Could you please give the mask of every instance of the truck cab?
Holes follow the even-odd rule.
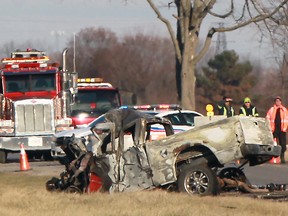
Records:
[[[49,57],[44,52],[33,49],[28,49],[23,51],[17,50],[11,53],[11,57],[2,59],[0,81],[0,162],[5,163],[8,153],[20,152],[20,144],[24,144],[27,153],[29,158],[37,157],[38,158],[44,157],[49,159],[51,149],[52,137],[55,132],[63,130],[72,129],[72,119],[68,117],[70,110],[70,104],[73,93],[74,81],[77,77],[77,72],[67,72],[66,67],[65,60],[67,49],[63,51],[63,69],[60,68],[60,64],[55,62],[50,61]]]
[[[118,89],[114,87],[109,83],[104,83],[102,78],[79,78],[77,86],[79,90],[75,96],[73,104],[71,106],[71,113],[70,117],[71,117],[73,121],[73,125],[76,127],[82,125],[80,126],[85,126],[98,117],[103,114],[110,110],[121,106],[122,104],[120,94]]]

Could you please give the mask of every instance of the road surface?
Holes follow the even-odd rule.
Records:
[[[266,163],[260,165],[251,167],[247,164],[243,167],[243,171],[250,182],[254,185],[263,185],[271,183],[278,184],[288,184],[288,164],[274,164]],[[60,173],[66,168],[57,161],[48,161],[32,160],[34,161],[29,161],[30,169],[32,170],[26,171],[32,175],[38,175],[53,176],[58,177]],[[8,154],[7,164],[0,164],[0,172],[19,172],[20,170],[19,158],[19,154]]]
[[[272,164],[267,163],[252,167],[245,165],[243,170],[247,178],[250,180],[251,184],[260,184],[260,185],[272,183],[283,184],[288,184],[288,164]]]
[[[23,172],[33,175],[37,175],[48,176],[54,177],[52,176],[58,177],[60,173],[61,172],[66,168],[57,161],[53,161],[33,160],[29,160],[29,163],[30,169],[26,171],[20,171],[20,156],[17,152],[17,154],[8,154],[7,163],[3,164],[0,163],[0,173],[4,173]]]
[[[266,185],[270,183],[279,184],[288,184],[288,164],[272,164],[267,163],[252,167],[246,164],[242,170],[252,185],[256,185],[261,186]],[[43,176],[47,176],[47,180],[53,177],[59,177],[59,174],[66,168],[57,161],[49,161],[33,160],[29,160],[29,164],[31,169],[26,171],[20,171],[19,154],[11,154],[8,158],[7,163],[3,164],[0,164],[0,173],[14,173],[21,172],[31,175]],[[275,200],[276,201],[288,201],[288,191],[276,191],[272,193],[243,193],[235,192],[224,192],[220,195],[227,196],[238,196],[242,194],[244,196],[249,196],[254,198]],[[231,164],[231,166],[235,166],[235,164]]]

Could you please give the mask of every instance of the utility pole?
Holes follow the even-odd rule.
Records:
[[[282,64],[280,68],[280,72],[282,80],[282,97],[285,98],[286,98],[287,94],[288,84],[288,58],[287,53],[284,53],[283,56],[282,60]]]
[[[221,53],[226,50],[227,50],[227,42],[225,32],[218,32],[216,44],[216,51],[215,53],[216,55]],[[223,22],[219,22],[221,23],[218,23],[220,28],[223,27],[224,27],[224,23]]]

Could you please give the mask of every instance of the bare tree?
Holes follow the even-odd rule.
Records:
[[[157,103],[157,101],[161,101],[161,103],[177,103],[176,86],[174,82],[174,65],[171,59],[173,59],[174,53],[173,47],[169,38],[164,38],[145,35],[137,32],[135,35],[131,36],[127,35],[122,38],[122,42],[116,47],[113,48],[112,53],[115,53],[115,57],[105,64],[110,66],[113,73],[106,73],[108,80],[117,80],[117,86],[121,89],[129,90],[137,94],[139,104],[148,103]]]
[[[173,46],[170,39],[157,36],[145,35],[141,33],[123,36],[119,39],[115,33],[110,30],[99,28],[85,28],[76,34],[76,57],[77,71],[80,77],[99,77],[104,78],[104,82],[109,82],[123,91],[131,92],[137,95],[137,101],[139,104],[154,103],[177,103],[176,84],[174,81],[175,74],[174,69],[174,64],[171,60],[175,56]],[[68,53],[67,67],[71,70],[73,69],[73,52]],[[71,38],[67,46],[73,51],[74,38]]]
[[[268,35],[273,46],[273,50],[274,50],[271,57],[274,59],[278,67],[278,71],[280,74],[281,81],[280,79],[281,87],[281,94],[282,98],[287,98],[288,90],[288,38],[287,40],[288,25],[284,25],[280,26],[275,25],[270,28],[271,30]],[[282,15],[287,18],[285,19],[288,19],[288,11],[286,11],[287,13]],[[287,7],[286,10],[288,10]]]
[[[231,0],[225,4],[226,7],[221,14],[212,10],[216,5],[222,1],[218,0],[167,0],[167,6],[171,7],[174,6],[178,15],[174,15],[177,23],[177,32],[176,35],[169,20],[162,15],[157,4],[156,4],[157,0],[147,0],[147,2],[154,11],[159,19],[166,25],[173,43],[176,55],[176,79],[177,83],[178,99],[183,107],[189,109],[195,109],[195,85],[196,81],[195,76],[195,69],[198,62],[207,52],[212,42],[212,38],[216,33],[232,31],[249,25],[254,24],[263,32],[267,31],[271,34],[271,28],[282,25],[287,25],[287,4],[288,0]],[[221,27],[217,26],[209,28],[204,44],[199,43],[199,36],[203,22],[209,15],[216,18],[214,19],[228,19],[233,23],[226,27]]]

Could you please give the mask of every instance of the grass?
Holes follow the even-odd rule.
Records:
[[[244,216],[249,215],[258,216],[273,215],[282,216],[287,215],[288,209],[287,202],[279,202],[263,200],[240,196],[226,196],[208,197],[191,196],[184,194],[176,193],[172,193],[160,190],[123,193],[105,194],[96,193],[79,195],[75,194],[53,193],[46,191],[45,187],[45,183],[51,177],[39,176],[31,176],[24,173],[0,173],[0,215],[8,216],[13,215],[21,216],[24,215],[35,216],[33,215],[46,216],[56,215],[66,216],[83,215],[88,216],[92,215],[103,216],[109,215],[126,216],[134,215],[141,216],[189,216],[212,216],[216,215],[227,216],[233,215],[238,216]]]

